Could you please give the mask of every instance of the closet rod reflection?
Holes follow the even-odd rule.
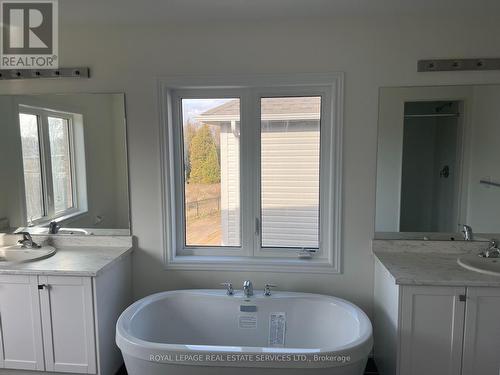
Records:
[[[458,117],[461,115],[457,113],[451,114],[416,114],[404,115],[405,118],[424,118],[441,117]]]
[[[480,184],[482,184],[491,186],[500,187],[500,183],[493,182],[486,180],[480,180]]]

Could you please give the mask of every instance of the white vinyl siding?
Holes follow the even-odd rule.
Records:
[[[262,205],[262,242],[263,246],[290,247],[290,243],[299,248],[318,248],[319,219],[318,214],[319,186],[320,140],[320,130],[315,124],[293,121],[270,121],[261,135],[262,144],[261,163]],[[221,201],[222,241],[224,245],[234,245],[239,242],[238,234],[230,229],[240,226],[239,195],[239,177],[240,173],[238,132],[232,132],[229,124],[223,123],[220,136],[221,154]]]
[[[262,244],[266,247],[274,246],[279,247],[303,247],[318,248],[319,219],[318,214],[319,188],[320,137],[319,126],[306,123],[294,125],[281,132],[282,123],[271,121],[267,129],[261,132],[261,169],[262,205],[261,209],[262,221]]]
[[[221,214],[222,246],[238,246],[240,239],[240,207],[239,196],[240,186],[239,182],[240,170],[240,150],[238,136],[239,138],[239,125],[232,127],[230,123],[223,123],[221,127],[220,137],[221,169]]]

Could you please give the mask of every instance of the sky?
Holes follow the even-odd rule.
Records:
[[[234,99],[226,99],[228,98],[223,99],[209,98],[211,99],[182,99],[183,123],[185,126],[191,119],[191,122],[195,122],[195,118],[202,113],[210,109],[214,108]]]

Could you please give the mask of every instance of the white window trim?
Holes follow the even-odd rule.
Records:
[[[18,113],[22,113],[34,115],[38,117],[42,124],[39,128],[39,137],[42,137],[41,143],[45,145],[48,141],[47,126],[46,122],[48,117],[61,118],[68,121],[72,180],[72,195],[73,207],[58,213],[46,211],[46,215],[41,218],[32,221],[32,225],[41,225],[46,224],[52,221],[61,222],[80,216],[87,212],[86,187],[86,174],[85,170],[81,168],[81,159],[85,158],[83,149],[78,144],[77,138],[81,132],[76,129],[76,114],[50,109],[37,107],[24,104],[18,104]],[[45,146],[41,151],[42,164],[43,174],[42,172],[43,185],[47,187],[43,190],[45,210],[53,208],[53,202],[47,204],[49,195],[53,201],[52,185],[47,180],[51,179],[51,168],[46,167],[50,163],[49,156],[45,155],[46,149]],[[24,217],[27,221],[26,194],[24,190],[24,178],[23,181],[23,199]],[[50,185],[50,191],[47,190]],[[79,153],[83,153],[80,157]]]
[[[166,269],[193,270],[288,272],[327,273],[341,273],[342,217],[342,151],[343,129],[343,82],[344,78],[342,73],[326,74],[268,75],[234,77],[230,76],[166,77],[159,79],[161,175],[164,263]],[[176,173],[176,161],[179,157],[179,133],[175,131],[177,110],[173,104],[178,93],[192,97],[240,97],[242,122],[249,118],[260,118],[260,113],[248,103],[257,96],[322,95],[322,121],[320,183],[320,253],[311,259],[298,259],[296,247],[292,253],[286,253],[286,249],[280,249],[279,257],[272,249],[265,249],[244,242],[251,237],[243,231],[249,231],[252,226],[248,221],[253,219],[251,215],[241,217],[241,230],[242,248],[217,248],[218,255],[214,255],[210,248],[189,248],[187,255],[183,245],[178,247],[179,231],[176,227],[180,211],[177,190],[179,173]],[[245,189],[260,191],[260,179],[245,176],[242,172],[240,183],[241,195],[245,195]],[[246,153],[259,154],[260,145],[250,145],[246,142],[240,145],[241,156]],[[244,251],[249,248],[261,249],[252,254]],[[241,200],[241,211],[245,212],[245,200]],[[253,202],[252,210],[256,209],[255,205],[260,206],[260,202]],[[248,95],[241,95],[242,90],[253,93]],[[241,157],[241,163],[250,158]],[[242,125],[241,132],[245,131]]]

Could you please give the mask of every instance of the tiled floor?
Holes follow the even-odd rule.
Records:
[[[369,359],[367,365],[365,372],[365,375],[378,375],[378,372],[376,367],[375,364],[372,359]],[[117,373],[116,375],[127,375],[127,373],[125,367],[122,367]],[[142,375],[146,375],[148,374],[144,374]]]

